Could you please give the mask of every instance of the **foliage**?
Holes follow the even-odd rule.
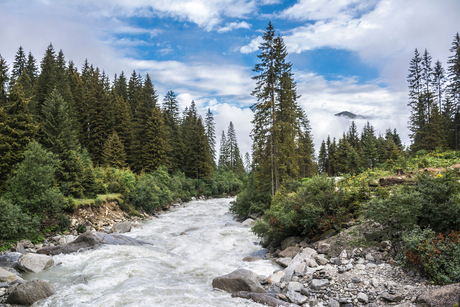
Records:
[[[437,283],[442,284],[460,282],[460,250],[459,235],[458,231],[452,231],[449,235],[444,236],[440,233],[436,234],[431,228],[422,229],[416,226],[413,230],[402,235],[402,240],[405,250],[401,257],[405,264],[416,269]]]
[[[47,213],[52,213],[61,211],[65,207],[66,202],[62,194],[56,186],[55,177],[56,170],[59,165],[59,161],[54,154],[44,149],[39,143],[32,141],[27,147],[24,160],[20,163],[17,170],[12,178],[8,182],[8,191],[5,196],[13,203],[19,206],[23,212],[40,215]]]
[[[334,181],[323,176],[314,176],[312,180],[304,181],[301,187],[295,192],[291,192],[283,188],[278,191],[272,201],[269,210],[265,212],[264,217],[256,222],[253,231],[258,235],[270,239],[281,239],[285,237],[294,235],[313,236],[319,231],[325,231],[338,224],[345,215],[346,208],[342,208],[343,204],[342,200],[344,195],[339,191],[336,192]]]
[[[15,205],[10,201],[6,199],[0,198],[0,229],[3,229],[0,232],[0,240],[6,240],[19,239],[24,238],[38,231],[39,224],[39,220],[35,215],[30,215],[25,212],[17,205]]]
[[[243,190],[238,195],[236,200],[231,204],[230,211],[240,216],[247,216],[251,213],[264,213],[270,207],[271,199],[271,195],[268,193],[257,189],[257,180],[253,171],[248,175],[248,179]]]

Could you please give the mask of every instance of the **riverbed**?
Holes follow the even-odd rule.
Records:
[[[250,232],[250,228],[234,222],[233,217],[229,210],[230,202],[234,199],[212,199],[204,201],[200,200],[190,202],[182,206],[172,208],[169,213],[160,215],[157,219],[143,221],[142,228],[136,228],[125,235],[154,244],[151,246],[105,246],[97,250],[81,252],[76,254],[53,256],[56,264],[53,268],[37,274],[26,276],[27,279],[41,278],[46,280],[57,287],[73,280],[80,275],[84,275],[88,280],[88,284],[81,284],[58,290],[56,295],[33,305],[54,307],[65,306],[169,306],[261,306],[243,299],[231,298],[230,294],[217,290],[213,290],[211,284],[213,278],[229,273],[240,268],[248,269],[258,274],[267,276],[280,267],[271,261],[263,260],[252,262],[243,262],[243,258],[261,250],[256,236]]]

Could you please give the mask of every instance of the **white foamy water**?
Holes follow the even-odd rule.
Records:
[[[57,294],[43,301],[38,302],[33,306],[102,306],[201,306],[262,306],[247,300],[232,297],[227,293],[211,288],[212,279],[217,276],[226,274],[242,267],[267,276],[279,267],[270,261],[266,260],[251,262],[242,262],[243,258],[262,248],[254,243],[259,240],[250,232],[250,228],[239,225],[224,226],[232,220],[232,215],[228,212],[229,204],[232,199],[214,199],[206,201],[193,201],[182,207],[172,209],[170,213],[162,215],[157,219],[142,222],[142,229],[138,228],[125,235],[151,243],[154,246],[105,246],[97,250],[83,252],[76,254],[54,256],[55,263],[62,263],[41,273],[27,276],[27,279],[42,278],[57,286],[71,281],[83,274],[88,280],[88,285],[77,285],[62,289],[58,289]]]

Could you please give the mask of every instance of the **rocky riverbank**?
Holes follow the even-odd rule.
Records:
[[[213,287],[232,293],[233,297],[245,298],[271,306],[337,307],[368,306],[372,307],[377,306],[439,306],[452,307],[458,300],[460,293],[460,283],[442,287],[433,284],[428,280],[413,272],[402,269],[387,255],[391,245],[386,241],[382,242],[377,248],[366,250],[362,248],[344,249],[338,254],[333,253],[337,249],[324,241],[310,244],[295,237],[291,237],[283,241],[278,248],[271,246],[266,252],[265,259],[272,259],[284,268],[274,272],[269,276],[260,276],[246,270],[238,270],[227,275],[218,277],[213,282]],[[250,256],[243,260],[248,261],[258,261],[263,258],[259,256]]]

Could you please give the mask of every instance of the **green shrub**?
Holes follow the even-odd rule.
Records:
[[[57,220],[61,229],[66,229],[70,228],[71,222],[71,221],[67,215],[60,213],[61,214],[57,214],[56,217]]]
[[[269,240],[274,239],[280,239],[294,235],[313,236],[322,231],[326,231],[332,227],[334,223],[339,223],[339,218],[337,212],[341,203],[342,193],[335,190],[334,180],[322,176],[318,176],[304,182],[297,192],[290,192],[283,188],[278,190],[271,202],[270,209],[266,212],[262,219],[258,220],[253,228],[254,233]]]
[[[423,230],[416,226],[412,231],[402,235],[402,240],[405,250],[401,257],[407,266],[414,268],[424,275],[430,278],[437,283],[442,284],[460,282],[460,253],[459,232],[452,231],[446,238],[439,232],[437,236],[434,231],[428,228]]]
[[[271,201],[271,195],[268,193],[259,191],[257,187],[257,181],[253,172],[251,172],[246,183],[245,187],[238,195],[236,199],[232,204],[230,208],[230,211],[240,216],[246,216],[252,213],[262,213],[269,209]],[[221,190],[220,193],[224,193],[225,190]]]
[[[59,165],[59,161],[54,154],[44,149],[39,143],[33,141],[27,146],[27,150],[24,154],[25,158],[19,165],[14,175],[8,182],[8,191],[5,196],[9,200],[16,205],[20,206],[23,212],[35,215],[36,214],[53,213],[61,211],[67,204],[64,197],[60,191],[56,186],[55,173]]]
[[[86,226],[83,224],[79,224],[76,228],[76,229],[78,233],[82,233],[86,232]]]
[[[20,207],[16,205],[14,205],[9,201],[5,199],[0,199],[0,239],[5,240],[13,240],[24,238],[28,236],[37,232],[39,225],[39,220],[36,216],[30,215],[22,211]]]
[[[94,200],[94,205],[95,203],[96,207],[98,207],[102,206],[103,202],[102,198],[99,197],[99,196]]]
[[[129,197],[129,201],[137,208],[142,208],[149,212],[153,212],[160,204],[160,200],[158,196],[160,189],[157,185],[155,179],[152,175],[148,174],[142,174],[138,179],[134,192],[130,193]]]

